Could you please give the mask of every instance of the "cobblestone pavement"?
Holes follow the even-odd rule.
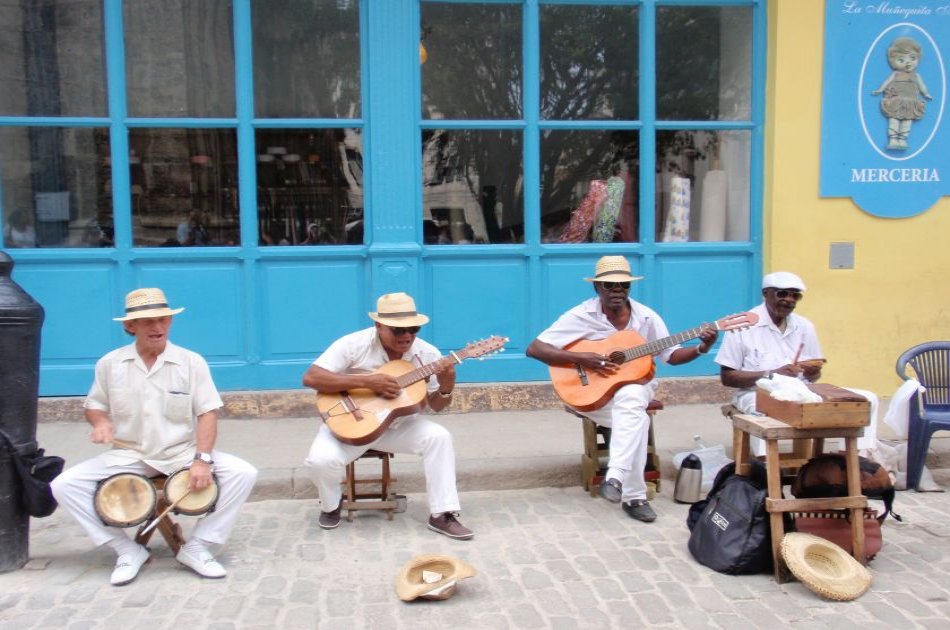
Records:
[[[85,536],[63,511],[33,523],[28,566],[0,575],[0,627],[5,628],[271,628],[626,628],[644,626],[688,628],[769,628],[791,625],[813,628],[947,628],[950,609],[950,495],[899,492],[896,507],[905,522],[888,521],[884,528],[884,549],[871,564],[874,581],[870,592],[850,603],[824,601],[796,581],[778,586],[769,575],[733,577],[714,573],[693,561],[687,550],[686,507],[661,494],[653,503],[660,519],[651,525],[630,521],[619,508],[573,487],[462,493],[462,521],[477,532],[473,541],[453,541],[427,530],[424,495],[410,494],[408,510],[391,521],[364,511],[332,532],[317,528],[318,505],[312,500],[271,500],[246,504],[229,545],[218,555],[230,574],[222,581],[203,580],[178,564],[159,536],[152,543],[153,558],[134,583],[117,589],[107,582],[115,558],[109,549],[92,550]],[[393,589],[398,569],[416,553],[451,553],[473,564],[479,575],[461,583],[455,596],[446,601],[402,603]],[[179,517],[187,532],[192,519]]]

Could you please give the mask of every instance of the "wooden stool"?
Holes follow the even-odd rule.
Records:
[[[390,487],[393,480],[390,473],[390,461],[392,453],[370,449],[346,466],[346,476],[342,508],[347,510],[347,520],[352,523],[354,512],[361,510],[380,510],[384,511],[388,520],[392,520],[394,511],[397,507],[397,501]],[[369,460],[378,459],[381,465],[381,470],[378,477],[370,477],[356,478],[356,462],[365,459]],[[357,486],[374,484],[379,488],[375,491],[358,491]]]
[[[867,505],[867,498],[861,493],[859,464],[857,452],[857,440],[863,433],[864,427],[805,429],[794,428],[772,417],[732,414],[734,451],[737,475],[749,475],[750,435],[766,440],[767,447],[766,462],[768,486],[768,496],[765,503],[770,516],[771,540],[775,580],[780,583],[789,580],[789,572],[781,556],[780,547],[785,533],[783,515],[787,512],[812,512],[832,510],[850,510],[852,537],[852,555],[862,564],[866,564],[864,532],[864,511]],[[840,438],[845,438],[848,497],[793,499],[782,499],[782,478],[779,466],[783,464],[778,448],[778,440],[783,439],[811,439]]]
[[[185,543],[180,525],[173,520],[170,513],[163,516],[156,527],[143,534],[143,530],[151,523],[153,517],[162,513],[169,507],[170,503],[165,496],[164,487],[167,476],[163,475],[150,478],[158,493],[155,512],[139,529],[134,540],[139,544],[145,546],[156,530],[160,533],[175,555]]]
[[[793,482],[800,468],[813,457],[824,452],[824,438],[800,438],[791,440],[792,448],[790,452],[780,453],[780,468],[783,486]],[[733,417],[742,413],[734,405],[726,404],[721,407],[721,413],[732,421]],[[766,456],[755,456],[758,461],[765,462]]]
[[[568,412],[582,419],[582,425],[584,440],[584,452],[581,456],[581,482],[584,489],[593,497],[598,496],[600,485],[604,478],[609,457],[609,448],[611,429],[596,424],[593,420],[571,408],[565,407]],[[648,436],[647,459],[644,471],[645,481],[655,484],[655,490],[659,492],[661,485],[659,469],[660,461],[656,451],[653,422],[656,412],[663,408],[663,402],[652,399],[646,409],[650,419]]]

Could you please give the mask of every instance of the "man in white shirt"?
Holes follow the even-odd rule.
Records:
[[[126,315],[115,318],[136,341],[104,355],[96,364],[95,380],[84,403],[86,421],[92,426],[91,442],[112,445],[113,449],[65,471],[51,483],[55,499],[77,519],[97,545],[107,544],[119,554],[110,582],[117,587],[133,581],[149,558],[149,550],[128,537],[123,529],[105,525],[95,509],[94,498],[99,482],[117,473],[133,473],[150,477],[188,468],[189,488],[201,491],[216,481],[219,487],[215,510],[200,519],[175,559],[205,578],[222,578],[227,572],[212,556],[210,548],[225,544],[241,508],[254,486],[258,470],[241,459],[214,449],[217,433],[217,409],[224,405],[213,383],[208,365],[201,356],[171,343],[168,338],[173,316],[185,309],[170,309],[163,291],[152,287],[131,291],[126,298]]]
[[[325,423],[321,426],[305,461],[319,493],[322,509],[318,523],[322,529],[334,529],[339,525],[342,502],[341,484],[345,466],[370,449],[382,451],[420,454],[423,460],[430,510],[427,528],[454,539],[467,540],[473,537],[472,532],[456,519],[460,506],[456,485],[455,454],[451,434],[439,424],[413,413],[397,418],[373,441],[360,445],[340,442]],[[370,390],[383,399],[394,400],[402,394],[402,388],[393,375],[379,370],[390,361],[403,360],[417,366],[432,364],[442,358],[437,348],[417,337],[420,327],[429,321],[429,317],[417,312],[414,300],[404,292],[382,295],[377,302],[377,311],[368,313],[375,325],[347,335],[337,340],[312,364],[303,377],[303,384],[323,394],[338,394],[357,389]],[[428,379],[425,396],[421,403],[437,413],[449,405],[456,382],[455,367],[448,363]]]
[[[525,354],[549,365],[575,365],[584,370],[606,376],[614,375],[620,367],[607,356],[591,352],[572,351],[566,347],[580,340],[603,340],[620,331],[633,330],[647,343],[670,337],[666,325],[654,310],[629,298],[631,282],[643,278],[631,276],[629,262],[622,256],[605,256],[597,261],[594,277],[584,279],[593,283],[597,297],[585,301],[564,313],[529,345]],[[652,522],[657,516],[646,499],[646,485],[644,477],[650,421],[646,409],[656,391],[657,383],[650,372],[643,381],[621,385],[602,407],[581,412],[599,425],[611,427],[610,452],[607,472],[600,488],[601,496],[614,503],[619,503],[626,514],[637,521]],[[718,336],[716,329],[705,328],[699,336],[701,343],[690,347],[671,345],[656,354],[670,365],[687,363],[707,352]]]

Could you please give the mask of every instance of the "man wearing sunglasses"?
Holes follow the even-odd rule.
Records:
[[[325,423],[321,426],[304,462],[319,492],[322,508],[318,523],[322,529],[335,529],[341,522],[342,493],[340,484],[346,466],[368,450],[421,454],[425,473],[430,512],[427,528],[454,539],[467,540],[473,537],[472,531],[462,525],[456,517],[460,507],[456,484],[455,453],[451,435],[443,426],[415,414],[398,417],[376,440],[363,445],[354,445],[340,442]],[[387,362],[401,359],[417,366],[432,364],[441,358],[441,353],[432,345],[417,337],[420,327],[429,321],[429,317],[417,312],[414,300],[404,292],[382,295],[377,302],[377,311],[368,313],[375,325],[344,336],[333,343],[309,368],[303,378],[303,384],[322,393],[337,393],[357,389],[369,389],[381,398],[396,399],[402,389],[395,377],[378,371]],[[428,380],[425,402],[436,413],[449,405],[456,382],[455,367],[450,364]]]
[[[742,413],[755,413],[756,383],[761,378],[770,378],[774,374],[796,377],[809,382],[817,381],[821,375],[823,356],[814,325],[807,319],[792,312],[804,295],[806,284],[796,275],[789,272],[774,272],[764,276],[762,284],[763,302],[750,311],[759,317],[757,324],[747,329],[727,333],[714,361],[720,365],[721,384],[737,389],[731,402]]]
[[[629,262],[622,256],[604,256],[597,261],[594,277],[584,279],[592,283],[597,296],[587,300],[564,313],[529,345],[525,354],[549,365],[576,365],[584,370],[608,376],[615,374],[619,367],[602,354],[571,351],[565,347],[580,340],[600,341],[622,330],[635,330],[647,343],[669,337],[666,325],[656,312],[629,297],[631,282],[642,278],[631,276]],[[600,489],[601,496],[613,503],[620,503],[623,510],[629,517],[644,522],[653,522],[657,517],[646,498],[647,489],[644,477],[650,421],[646,409],[657,389],[656,379],[644,384],[632,383],[619,387],[608,402],[599,408],[582,413],[598,424],[612,428],[608,469]],[[658,357],[672,365],[687,363],[708,352],[718,335],[716,329],[706,329],[700,334],[700,344],[687,347],[676,345],[659,352]]]

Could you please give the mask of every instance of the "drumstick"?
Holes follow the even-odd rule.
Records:
[[[142,536],[150,531],[171,511],[193,490],[189,487],[184,493],[164,510],[137,535]]]
[[[804,347],[804,342],[802,342],[799,347],[793,359],[792,364],[793,366],[797,364]]]
[[[140,450],[140,446],[139,444],[116,438],[111,439],[111,444],[118,447],[133,450]]]

